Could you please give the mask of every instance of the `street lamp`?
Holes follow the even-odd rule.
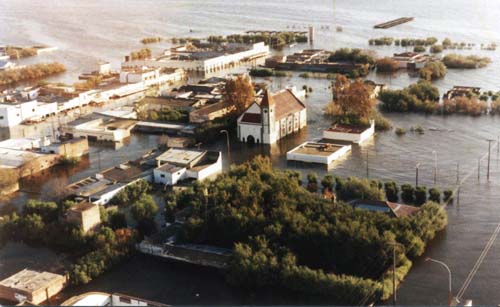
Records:
[[[227,150],[228,160],[230,160],[230,147],[229,132],[226,130],[220,130],[220,133],[222,133],[226,134]]]
[[[429,257],[428,256],[425,260],[425,261],[429,261],[437,263],[444,267],[447,270],[449,279],[448,292],[448,306],[451,306],[452,300],[452,276],[451,271],[447,264],[441,261],[433,259]]]
[[[399,246],[403,248],[403,251],[405,251],[405,247],[401,243],[395,242],[389,242],[388,244],[393,246],[393,277],[393,305],[396,306],[397,304],[397,297],[396,278],[396,246]]]

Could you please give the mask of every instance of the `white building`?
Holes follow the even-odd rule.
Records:
[[[286,89],[273,94],[266,91],[261,101],[254,102],[238,119],[238,138],[241,142],[272,144],[288,135],[298,132],[307,125],[306,105],[296,97],[291,90]]]
[[[136,124],[136,121],[130,120],[115,120],[105,121],[101,118],[91,119],[93,118],[82,118],[67,124],[60,127],[61,134],[73,138],[85,138],[91,141],[105,141],[117,143],[130,136],[130,132]]]
[[[65,306],[165,306],[167,305],[157,302],[150,301],[140,298],[132,297],[127,295],[115,293],[111,294],[99,292],[89,292],[84,294],[73,297],[65,301],[60,305]]]
[[[58,113],[58,106],[57,102],[43,102],[37,101],[39,90],[39,88],[27,88],[11,92],[7,92],[0,95],[0,127],[12,127],[27,121],[40,121],[47,117]]]
[[[235,52],[221,52],[205,50],[191,50],[193,46],[182,46],[173,48],[165,52],[164,56],[155,59],[137,60],[123,62],[121,67],[138,67],[143,66],[161,68],[181,68],[187,71],[194,71],[206,73],[212,73],[238,65],[241,62],[247,61],[255,58],[267,56],[269,53],[269,47],[263,42],[253,44],[253,45],[245,50],[240,50],[243,48],[233,48]]]
[[[203,180],[222,171],[222,158],[220,152],[210,151],[203,151],[187,150],[171,148],[155,159],[158,161],[158,167],[153,171],[154,177],[154,182],[163,185],[175,185],[180,181],[188,179]]]
[[[360,144],[367,140],[373,136],[375,132],[375,121],[371,119],[369,128],[350,125],[336,124],[329,128],[323,132],[323,138],[325,139],[339,141],[346,141],[351,142],[356,144]]]
[[[313,163],[324,164],[329,165],[336,160],[337,160],[346,154],[351,150],[351,145],[345,145],[325,143],[306,142],[287,152],[287,160],[292,161],[297,161],[309,163]]]

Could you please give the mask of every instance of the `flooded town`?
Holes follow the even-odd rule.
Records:
[[[0,2],[0,244],[0,305],[114,306],[227,305],[450,306],[498,305],[500,301],[498,270],[500,215],[500,72],[498,4],[486,1],[482,8],[463,0],[452,0],[450,4],[427,1],[312,1],[208,1],[202,5],[196,1],[118,0],[77,2],[66,0],[7,0]]]

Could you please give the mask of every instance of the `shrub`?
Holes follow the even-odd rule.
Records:
[[[419,205],[423,205],[427,200],[427,188],[424,186],[417,186],[415,190],[415,204],[421,206]]]
[[[332,175],[328,174],[324,176],[321,182],[321,184],[324,190],[333,191],[334,183],[334,179]]]
[[[446,66],[441,62],[439,61],[431,61],[426,63],[424,67],[420,70],[420,76],[422,79],[429,80],[434,80],[444,78],[447,72]]]
[[[401,190],[402,192],[401,197],[404,203],[411,204],[415,202],[415,189],[409,184],[404,184],[401,186]]]
[[[406,132],[406,129],[399,127],[395,130],[395,132],[398,136],[402,136],[402,135],[406,134],[407,130]]]
[[[66,71],[66,67],[62,64],[55,62],[51,63],[29,65],[25,67],[17,69],[8,70],[0,71],[0,85],[6,85],[17,82],[42,78],[55,74],[60,73]]]
[[[443,59],[444,64],[449,68],[469,69],[473,69],[486,67],[490,62],[491,64],[491,59],[487,57],[481,57],[473,55],[466,56],[457,54],[447,54]]]
[[[443,50],[444,49],[442,45],[432,45],[430,49],[430,52],[433,53],[441,53]]]
[[[271,69],[262,69],[252,68],[249,73],[251,76],[258,77],[268,77],[273,76],[273,70]]]
[[[353,177],[349,177],[344,183],[341,188],[338,192],[339,199],[344,200],[362,199],[371,200],[380,200],[384,199],[383,191],[377,186],[372,186],[369,181],[365,179],[361,179]]]
[[[396,182],[392,181],[391,181],[384,183],[385,192],[387,200],[393,202],[397,202],[399,198],[398,196],[399,190],[398,186],[397,186]]]
[[[377,71],[378,72],[393,72],[397,71],[399,67],[399,63],[391,58],[389,57],[385,57],[383,58],[377,59],[376,63]]]
[[[415,52],[421,53],[426,51],[426,48],[424,46],[420,45],[416,46],[415,46],[413,50]]]
[[[445,189],[447,190],[444,190],[443,195],[443,200],[446,202],[451,201],[453,196],[453,191],[449,189]]]
[[[433,188],[429,189],[429,201],[434,201],[432,202],[440,203],[441,201],[441,194],[439,189],[437,188]]]

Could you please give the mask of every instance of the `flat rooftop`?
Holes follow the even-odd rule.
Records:
[[[28,151],[11,149],[5,148],[0,148],[0,167],[11,168],[16,168],[21,166],[27,162],[31,160],[39,157],[43,155],[38,153]]]
[[[189,164],[193,161],[198,158],[206,152],[202,151],[186,150],[171,148],[156,158],[157,160],[175,164],[180,165],[185,165]]]
[[[327,129],[327,131],[335,132],[348,133],[359,134],[370,128],[369,126],[345,125],[347,124],[334,124],[334,125]]]
[[[0,280],[0,285],[14,289],[18,289],[22,291],[31,292],[47,287],[53,282],[58,279],[64,278],[64,276],[48,272],[41,272],[25,269],[21,271],[1,281]]]
[[[307,142],[298,147],[294,150],[291,152],[297,154],[310,155],[323,156],[327,157],[344,147],[344,145],[332,144],[327,143],[323,143]]]

